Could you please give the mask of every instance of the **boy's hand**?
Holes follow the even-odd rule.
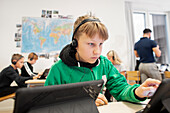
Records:
[[[141,98],[153,96],[153,95],[161,82],[161,81],[154,79],[148,78],[150,79],[148,79],[143,83],[135,90],[135,94],[139,97]]]
[[[95,102],[96,106],[100,106],[103,105],[108,104],[108,102],[105,96],[104,95],[99,93],[99,94]]]
[[[43,72],[41,72],[39,73],[38,74],[39,77],[42,76]]]
[[[33,76],[33,79],[35,79],[39,78],[39,75],[35,75],[37,76]]]

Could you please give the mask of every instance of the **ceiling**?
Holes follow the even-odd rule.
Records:
[[[143,10],[154,11],[158,12],[159,11],[163,12],[161,11],[165,12],[170,11],[170,0],[125,0],[125,1],[133,3],[132,4],[132,8],[135,10]]]

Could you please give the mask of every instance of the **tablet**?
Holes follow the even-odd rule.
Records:
[[[143,109],[140,113],[169,113],[170,111],[169,112],[166,110],[170,109],[170,79],[163,79],[163,80],[155,93],[151,98],[150,102],[148,103],[144,109],[144,111]],[[139,113],[139,112],[140,111],[136,112],[137,113]]]
[[[83,82],[67,84],[40,87],[28,88],[21,88],[17,90],[16,94],[16,98],[14,108],[14,113],[98,113],[98,110],[95,104],[95,100],[97,97],[103,86],[103,80],[96,80],[92,81]]]
[[[46,79],[46,78],[48,75],[50,69],[45,69],[43,73],[39,79]]]

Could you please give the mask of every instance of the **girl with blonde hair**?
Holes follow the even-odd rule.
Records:
[[[114,66],[121,74],[125,76],[126,70],[125,66],[122,62],[118,55],[114,50],[110,50],[107,54],[107,58],[111,61]]]

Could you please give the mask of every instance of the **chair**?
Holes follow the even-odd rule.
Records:
[[[165,78],[170,78],[170,71],[164,71],[164,74]]]
[[[6,96],[2,97],[0,97],[0,102],[7,99],[14,98],[15,97],[15,93],[13,93]]]
[[[140,77],[140,72],[138,71],[128,71],[126,72],[127,80],[128,81],[130,85],[132,85],[136,84],[136,81],[138,85],[140,80],[141,80]],[[134,82],[131,82],[132,81]]]

